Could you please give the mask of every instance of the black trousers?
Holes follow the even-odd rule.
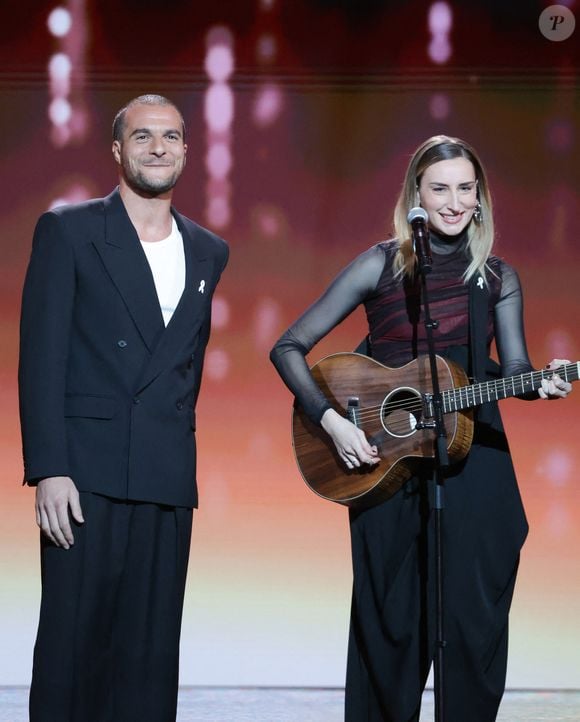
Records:
[[[434,654],[435,634],[434,555],[433,515],[427,479],[414,479],[388,501],[364,512],[351,512],[350,519],[354,580],[346,687],[345,722],[412,722],[418,719],[421,697]],[[444,541],[444,586],[445,637],[444,668],[446,715],[447,722],[494,722],[504,689],[507,661],[508,615],[515,584],[520,549],[526,536],[527,526],[507,450],[474,445],[467,459],[445,480]]]
[[[68,550],[57,548],[43,537],[41,543],[42,597],[30,695],[30,722],[174,722],[176,718],[180,629],[192,524],[192,509],[118,500],[90,493],[80,493],[85,523],[74,528],[75,544]]]

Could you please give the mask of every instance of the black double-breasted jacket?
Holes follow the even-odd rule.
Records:
[[[39,218],[23,292],[19,381],[25,479],[29,483],[46,476],[70,475],[79,490],[97,492],[116,498],[192,507],[197,505],[195,429],[195,408],[200,386],[204,355],[210,332],[212,296],[228,258],[228,248],[223,240],[171,209],[184,241],[186,273],[185,289],[170,323],[165,328],[150,267],[117,189],[107,197],[49,211]]]

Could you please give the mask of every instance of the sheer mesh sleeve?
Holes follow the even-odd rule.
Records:
[[[515,270],[505,262],[501,262],[501,268],[502,284],[500,296],[494,310],[494,320],[496,343],[503,376],[510,376],[531,371],[533,367],[530,361],[526,345],[524,329],[523,312],[523,296],[519,278]],[[519,397],[527,399],[534,399],[539,398],[537,392],[532,392]]]
[[[384,267],[386,253],[380,243],[363,253],[341,272],[324,293],[280,338],[274,346],[270,354],[270,359],[285,383],[295,396],[307,415],[316,423],[320,423],[320,419],[330,405],[312,377],[305,358],[314,345],[354,310],[371,293],[375,290]]]

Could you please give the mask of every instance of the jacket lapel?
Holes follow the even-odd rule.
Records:
[[[150,361],[146,368],[137,392],[149,384],[163,370],[176,362],[183,347],[191,344],[197,334],[204,319],[209,318],[211,307],[211,296],[214,273],[207,245],[204,241],[203,233],[192,224],[186,222],[182,216],[172,209],[175,218],[183,239],[186,270],[184,291],[176,309],[167,327],[161,336]]]
[[[105,232],[103,241],[94,243],[106,269],[123,299],[130,315],[150,352],[154,351],[164,331],[164,323],[151,271],[135,229],[130,220],[120,197],[118,188],[104,199]]]

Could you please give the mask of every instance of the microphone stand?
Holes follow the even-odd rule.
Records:
[[[449,466],[449,460],[447,446],[447,436],[443,420],[443,408],[438,376],[433,333],[440,323],[431,318],[426,277],[431,270],[431,258],[424,244],[417,244],[418,268],[421,280],[421,295],[423,307],[432,385],[432,398],[433,420],[419,422],[419,428],[433,428],[435,435],[435,478],[433,503],[435,534],[435,584],[436,606],[436,644],[434,660],[434,686],[435,722],[445,722],[443,659],[446,643],[444,635],[443,576],[443,540],[442,536],[444,499],[444,477],[443,470]]]

